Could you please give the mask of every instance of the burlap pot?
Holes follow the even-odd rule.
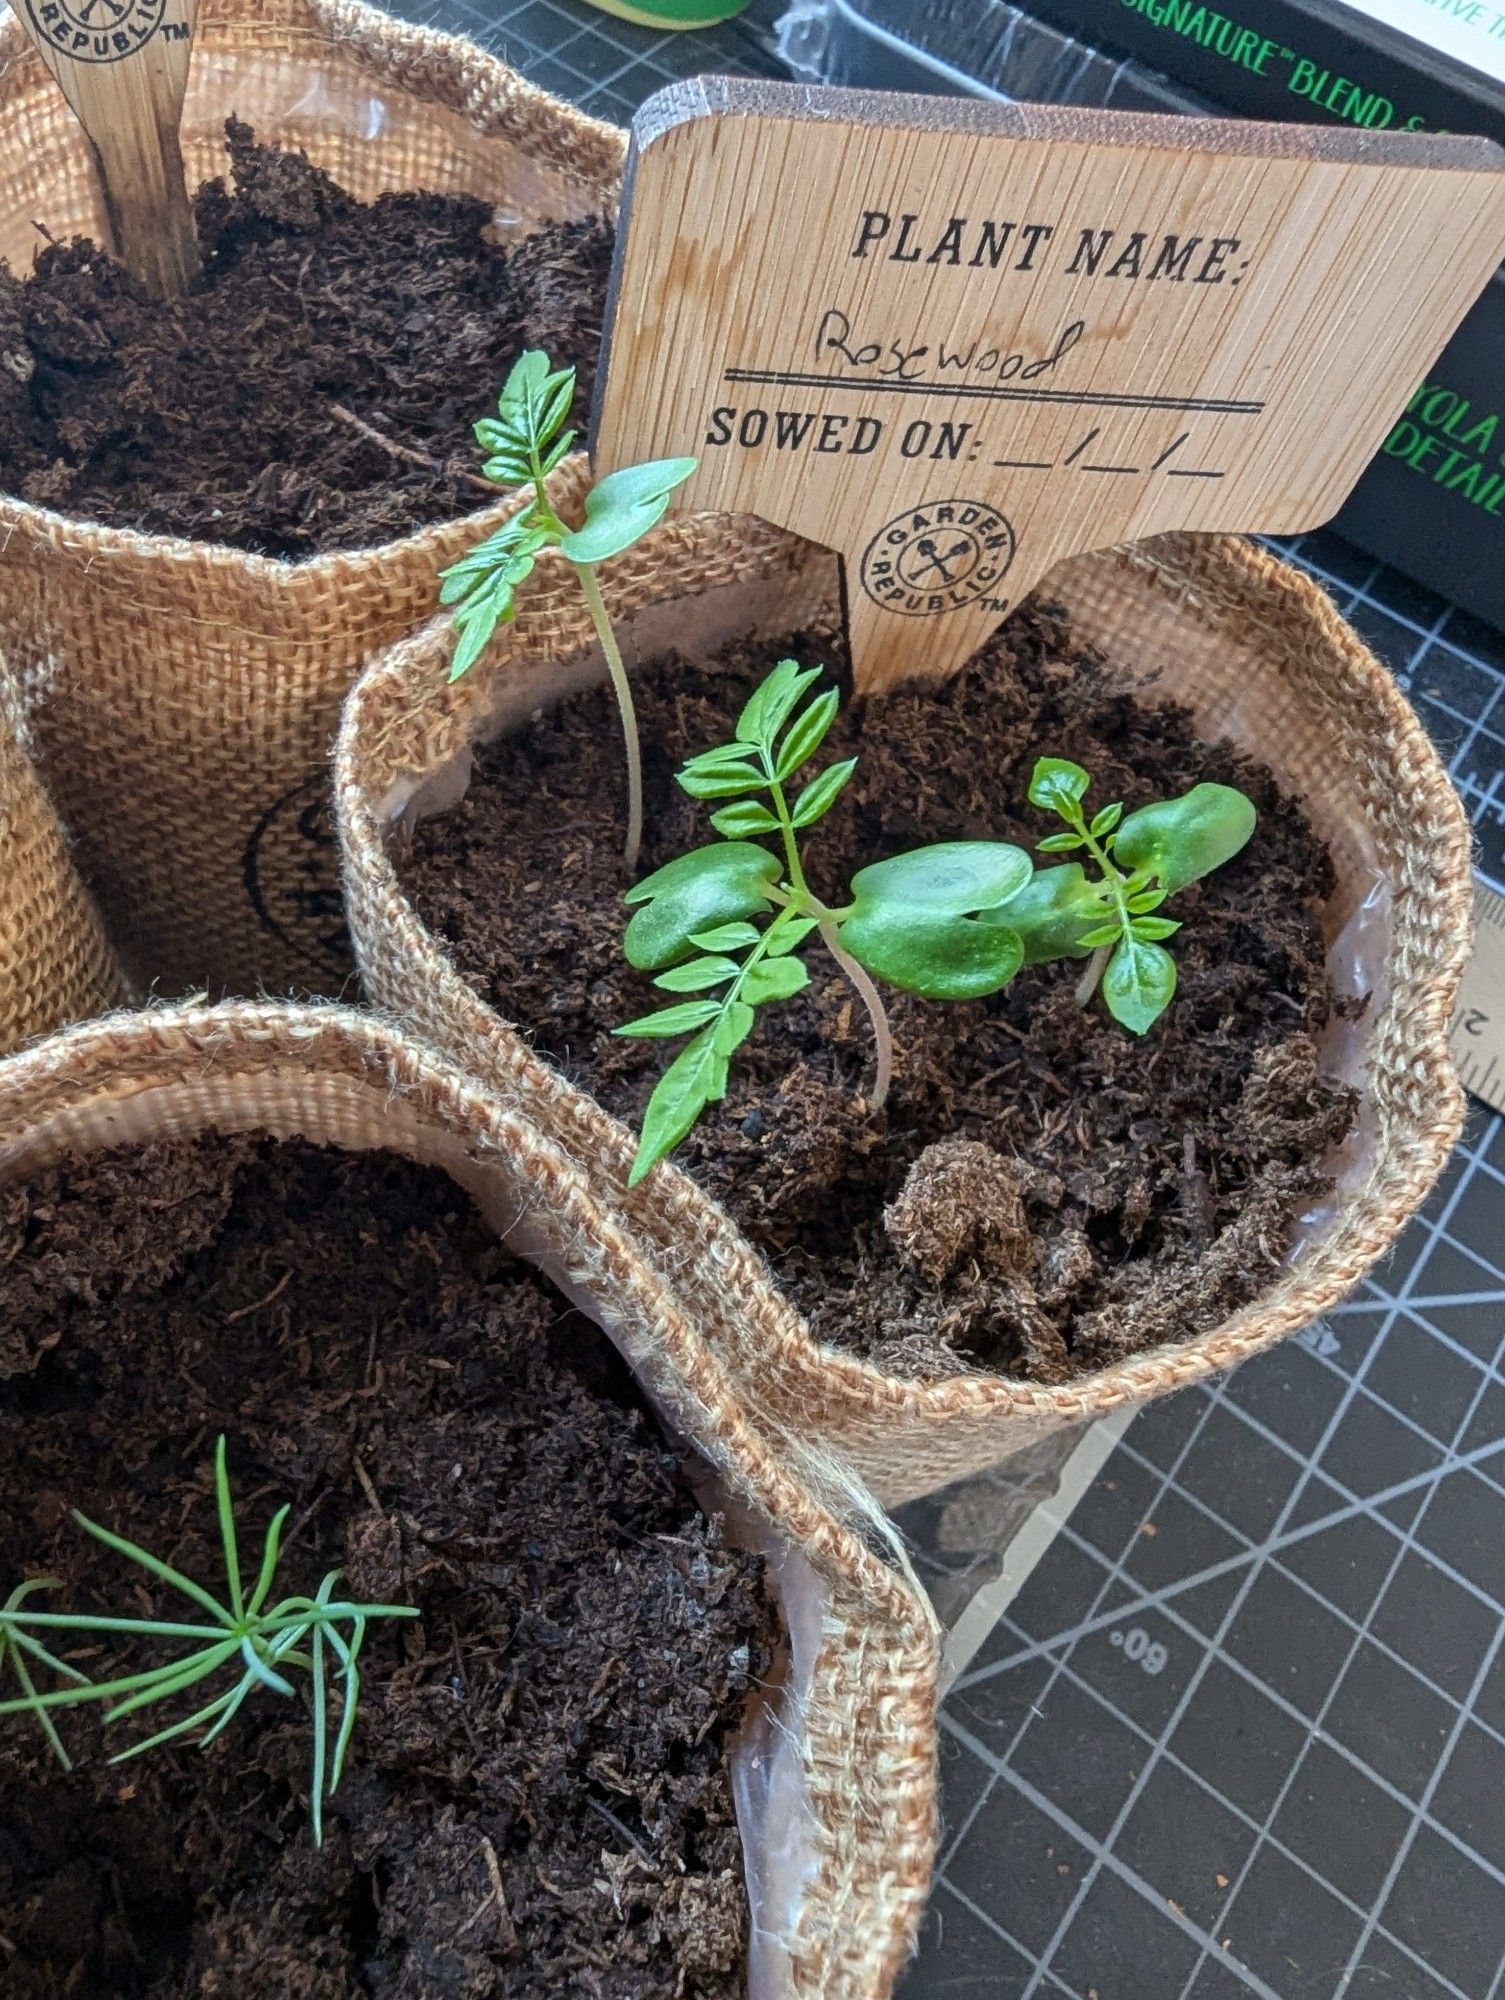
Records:
[[[504,500],[466,523],[441,523],[381,547],[290,564],[211,545],[91,524],[0,495],[0,635],[32,703],[38,760],[133,978],[160,991],[338,990],[347,972],[324,768],[342,697],[365,655],[412,629],[435,607],[435,571],[512,509]],[[614,202],[625,136],[536,91],[509,68],[465,42],[398,22],[349,0],[207,0],[200,13],[184,120],[184,153],[190,187],[224,169],[223,120],[232,110],[263,136],[299,146],[360,197],[400,188],[472,193],[495,203],[503,231],[606,211]],[[100,233],[105,223],[82,132],[10,13],[0,24],[0,255],[19,273],[29,268],[40,224],[57,237]]]
[[[96,909],[75,868],[55,812],[28,756],[20,692],[0,659],[0,1057],[8,1054],[30,1039],[118,1004],[124,993],[121,973]]]
[[[851,1354],[819,1349],[736,1228],[672,1163],[627,1192],[632,1135],[548,1066],[465,984],[408,903],[388,848],[396,816],[441,808],[464,790],[469,745],[600,669],[567,579],[543,564],[527,609],[470,679],[445,685],[446,630],[437,622],[375,662],[350,696],[336,753],[336,809],[352,932],[367,989],[538,1121],[589,1174],[597,1195],[629,1224],[771,1435],[818,1439],[840,1451],[887,1502],[908,1499],[1008,1457],[1057,1427],[1149,1398],[1233,1364],[1307,1322],[1342,1296],[1389,1244],[1437,1175],[1460,1126],[1461,1102],[1446,1035],[1471,928],[1468,832],[1460,806],[1418,722],[1390,679],[1311,581],[1239,538],[1172,537],[1063,564],[1041,592],[1068,607],[1078,635],[1103,647],[1126,683],[1189,703],[1205,736],[1233,738],[1268,762],[1332,848],[1340,883],[1324,918],[1338,989],[1373,994],[1360,1022],[1334,1025],[1324,1061],[1362,1091],[1360,1128],[1334,1163],[1338,1189],[1323,1213],[1311,1219],[1279,1282],[1214,1330],[1056,1388],[978,1373],[928,1385],[887,1376]],[[708,518],[674,522],[605,575],[610,596],[636,658],[673,645],[704,658],[731,632],[789,633],[835,611],[835,566],[820,550],[749,524]]]
[[[733,1773],[755,1922],[748,2000],[884,2000],[911,1947],[927,1891],[935,1833],[936,1632],[927,1606],[823,1500],[820,1464],[777,1453],[749,1422],[719,1364],[618,1224],[594,1204],[582,1177],[526,1119],[397,1030],[352,1010],[248,1004],[116,1015],[53,1038],[0,1068],[0,1180],[103,1148],[212,1131],[297,1136],[350,1149],[389,1149],[447,1170],[502,1232],[611,1334],[668,1422],[701,1453],[749,1539],[768,1549],[789,1632],[788,1671],[778,1702],[750,1732]],[[838,1505],[850,1519],[871,1511],[860,1493],[837,1484]]]

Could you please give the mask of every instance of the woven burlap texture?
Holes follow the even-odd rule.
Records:
[[[583,1178],[528,1120],[399,1031],[369,1016],[336,1007],[249,1004],[152,1009],[84,1024],[0,1065],[0,1178],[109,1146],[216,1131],[255,1131],[353,1148],[395,1150],[449,1171],[500,1229],[608,1323],[646,1388],[677,1429],[714,1466],[726,1491],[814,1571],[821,1610],[807,1685],[786,1713],[798,1744],[796,1788],[804,1800],[806,1878],[773,1980],[758,1985],[790,2000],[884,2000],[911,1948],[928,1887],[936,1828],[934,1742],[938,1646],[932,1617],[917,1595],[820,1497],[824,1472],[777,1453],[749,1421],[716,1359],[621,1228],[592,1200]]]
[[[462,979],[408,902],[390,854],[392,813],[418,788],[417,807],[439,808],[464,780],[467,744],[599,670],[569,579],[545,561],[523,613],[474,673],[451,689],[444,680],[448,635],[439,621],[374,662],[348,701],[336,755],[336,809],[352,935],[368,991],[537,1120],[586,1171],[600,1200],[622,1216],[773,1436],[817,1438],[839,1451],[890,1504],[997,1463],[1053,1429],[1167,1392],[1253,1354],[1337,1302],[1390,1243],[1437,1175],[1460,1127],[1461,1096],[1448,1050],[1448,1024],[1472,929],[1468,831],[1459,803],[1420,725],[1392,682],[1314,583],[1240,538],[1174,536],[1064,563],[1041,593],[1066,605],[1079,635],[1102,646],[1127,682],[1191,704],[1203,735],[1234,738],[1271,763],[1331,845],[1340,880],[1326,917],[1343,983],[1373,995],[1360,1021],[1341,1030],[1327,1058],[1361,1087],[1360,1138],[1346,1151],[1331,1212],[1313,1220],[1297,1259],[1259,1298],[1214,1329],[1057,1388],[978,1373],[929,1384],[892,1378],[850,1354],[819,1348],[734,1225],[671,1163],[627,1191],[632,1135],[550,1067]],[[672,521],[603,576],[629,645],[643,659],[670,642],[709,659],[718,638],[740,629],[792,634],[813,616],[834,616],[836,572],[824,552],[752,524],[706,517]]]
[[[419,624],[436,606],[436,571],[512,509],[504,501],[465,522],[441,523],[381,547],[290,564],[217,546],[91,524],[0,495],[0,637],[29,696],[38,762],[134,981],[161,991],[339,990],[348,970],[327,809],[327,755],[344,692],[365,657]],[[223,121],[232,110],[265,137],[300,146],[360,197],[400,188],[471,192],[496,204],[509,231],[535,220],[604,213],[615,204],[625,136],[536,91],[508,67],[463,41],[396,21],[348,0],[207,0],[200,12],[183,130],[190,185],[224,170]],[[27,270],[41,225],[56,236],[104,231],[84,137],[13,17],[0,24],[0,258]]]
[[[97,911],[76,870],[57,817],[28,756],[20,693],[0,658],[0,1057],[35,1037],[117,1005],[124,994],[122,977]]]

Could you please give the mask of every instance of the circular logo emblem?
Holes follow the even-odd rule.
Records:
[[[326,983],[343,979],[352,969],[351,949],[345,925],[328,772],[322,770],[310,775],[275,802],[256,825],[244,851],[242,866],[246,894],[261,924]]]
[[[168,0],[25,0],[27,11],[39,35],[74,60],[91,63],[110,63],[131,55],[154,37],[162,26]]]
[[[862,556],[859,579],[870,598],[886,610],[909,616],[934,616],[992,595],[1010,566],[1017,542],[1007,517],[987,502],[947,500],[919,504],[892,519],[874,535]]]

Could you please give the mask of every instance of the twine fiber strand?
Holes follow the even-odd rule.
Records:
[[[0,1180],[104,1148],[215,1131],[253,1131],[357,1149],[386,1148],[446,1169],[551,1272],[598,1308],[669,1423],[711,1462],[733,1498],[809,1562],[827,1595],[809,1686],[797,1708],[799,1790],[808,1809],[810,1872],[790,1934],[789,2000],[885,2000],[912,1946],[928,1888],[936,1834],[934,1723],[938,1666],[937,1632],[927,1606],[852,1524],[852,1488],[827,1474],[816,1455],[784,1452],[761,1435],[710,1347],[623,1230],[593,1199],[582,1174],[519,1112],[392,1026],[350,1009],[260,1004],[155,1009],[105,1017],[58,1035],[0,1066]]]
[[[20,695],[0,660],[0,1057],[35,1037],[118,1004],[123,995],[122,977],[97,911],[75,867],[57,817],[28,757]]]
[[[368,992],[540,1124],[583,1169],[602,1204],[617,1212],[703,1332],[767,1434],[785,1441],[817,1440],[843,1456],[884,1502],[896,1503],[987,1468],[1060,1427],[1171,1391],[1248,1357],[1337,1303],[1387,1247],[1433,1183],[1461,1127],[1462,1105],[1447,1033],[1472,930],[1469,835],[1462,809],[1420,724],[1385,672],[1313,582],[1239,537],[1170,536],[1064,563],[1041,588],[1146,696],[1189,701],[1201,733],[1241,741],[1299,795],[1333,852],[1340,882],[1324,922],[1362,937],[1370,1004],[1338,1053],[1362,1092],[1361,1142],[1341,1164],[1337,1198],[1288,1267],[1259,1297],[1213,1329],[1055,1388],[978,1372],[930,1384],[891,1377],[854,1355],[819,1348],[738,1229],[672,1162],[628,1190],[633,1135],[539,1057],[465,982],[407,901],[389,851],[393,810],[412,794],[431,807],[457,795],[471,740],[515,724],[540,703],[601,674],[583,613],[561,564],[542,559],[517,621],[455,688],[445,684],[449,632],[439,620],[373,662],[348,701],[336,754],[336,815],[352,935]],[[675,645],[706,659],[733,633],[783,637],[836,610],[836,568],[825,552],[753,522],[682,515],[603,572],[603,584],[634,658]]]
[[[135,981],[165,991],[339,990],[346,974],[324,772],[342,698],[364,659],[433,613],[437,571],[516,508],[510,496],[464,521],[438,523],[384,546],[292,564],[199,542],[94,524],[0,495],[0,636],[28,698],[36,759]],[[189,185],[224,171],[223,118],[232,109],[263,137],[301,147],[363,200],[393,188],[472,193],[494,203],[508,228],[614,210],[626,136],[544,95],[499,61],[458,39],[393,20],[352,0],[207,0],[200,11],[183,130]],[[7,12],[0,26],[0,253],[18,273],[29,269],[41,224],[56,237],[105,232],[84,136],[16,20]]]

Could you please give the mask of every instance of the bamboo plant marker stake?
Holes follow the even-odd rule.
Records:
[[[82,125],[94,155],[115,252],[133,273],[158,297],[180,294],[200,266],[179,141],[179,132],[197,0],[11,0],[14,9]]]
[[[645,103],[633,126],[593,437],[597,473],[657,456],[698,453],[701,467],[671,504],[753,514],[840,551],[843,562],[856,687],[955,668],[1063,557],[1174,529],[1298,532],[1331,518],[1505,252],[1505,152],[1487,140],[1004,105],[710,78],[670,87]]]

